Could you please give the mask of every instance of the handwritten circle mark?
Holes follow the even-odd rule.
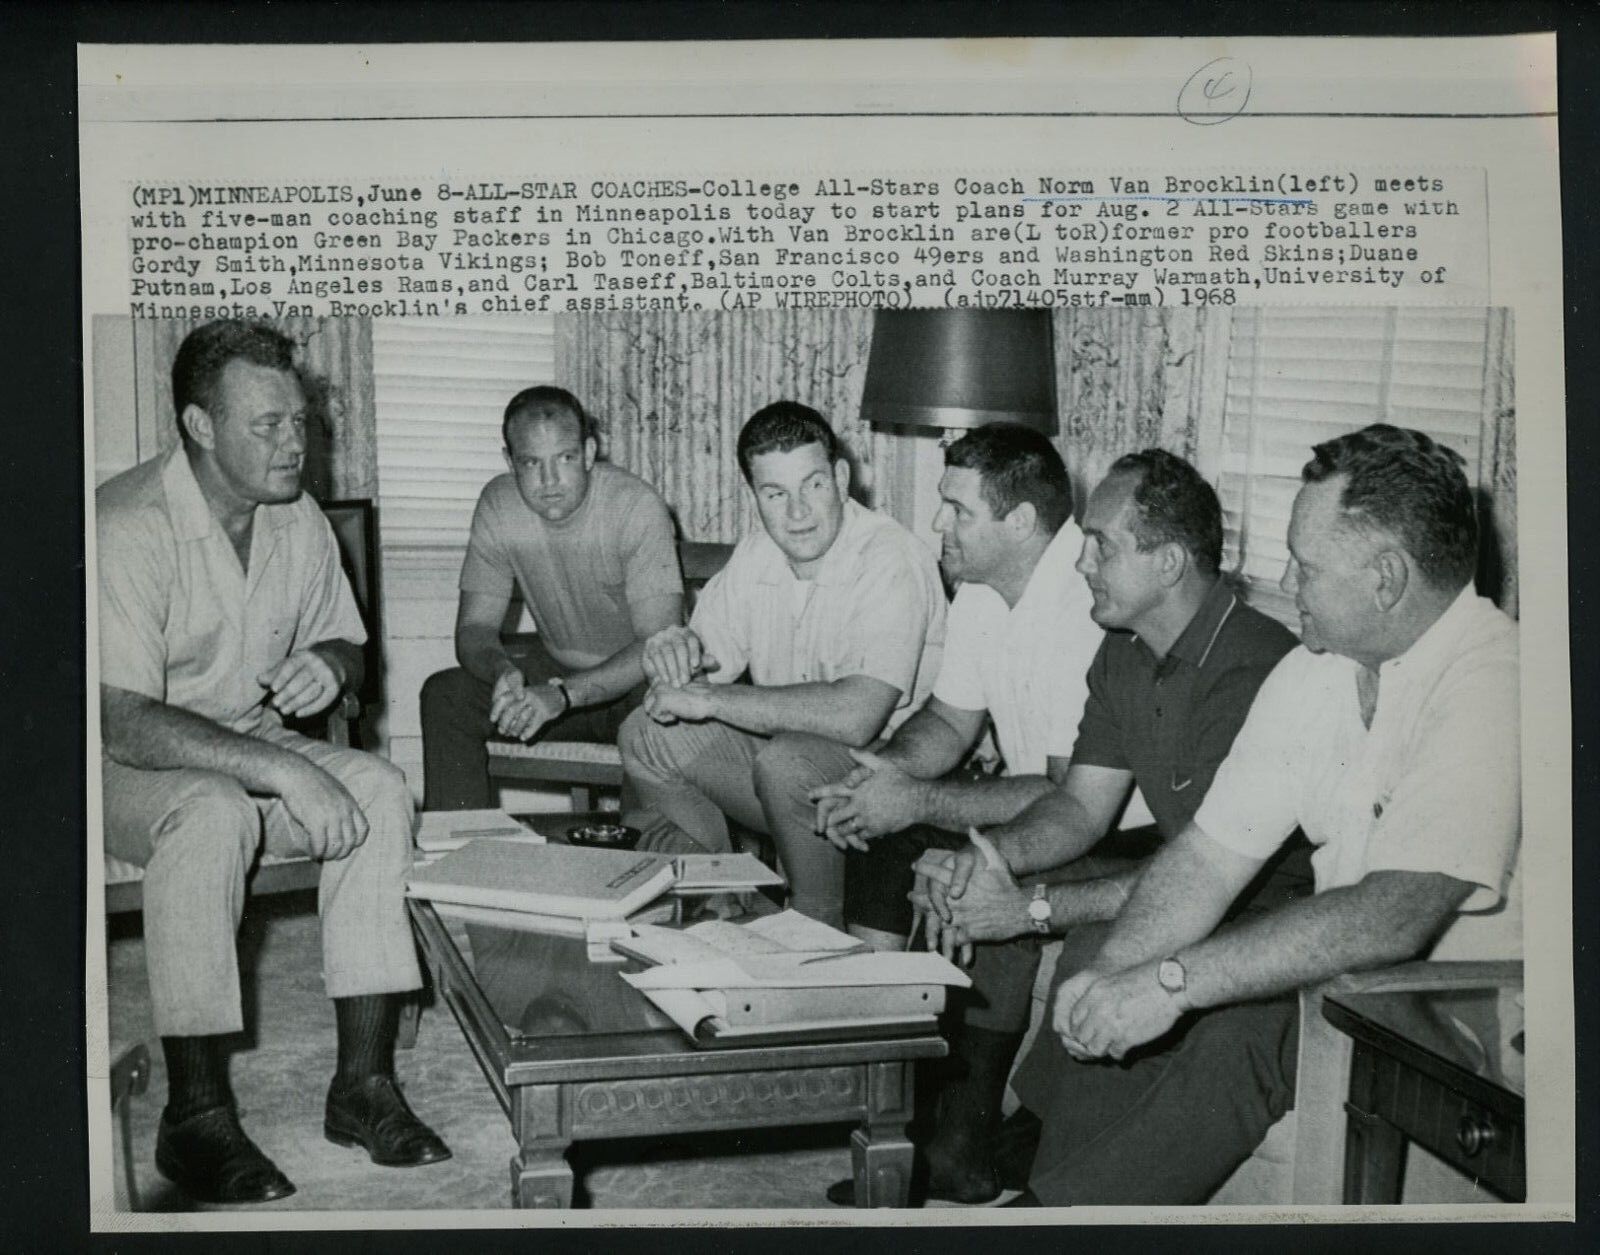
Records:
[[[1186,121],[1198,125],[1214,125],[1228,120],[1242,112],[1248,102],[1253,83],[1253,75],[1249,64],[1239,58],[1220,57],[1202,66],[1191,75],[1180,92],[1177,101],[1177,111]]]

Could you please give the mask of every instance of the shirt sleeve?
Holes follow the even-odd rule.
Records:
[[[840,638],[845,650],[836,667],[839,675],[860,674],[888,684],[904,696],[913,693],[917,672],[930,631],[945,625],[930,623],[930,594],[920,574],[909,562],[896,554],[894,559],[868,563],[858,582],[850,622],[840,625]]]
[[[1298,807],[1297,716],[1303,705],[1305,669],[1300,663],[1311,655],[1297,649],[1277,665],[1259,690],[1244,721],[1195,816],[1194,823],[1213,841],[1247,857],[1263,861],[1272,854],[1299,824]]]
[[[1107,636],[1102,642],[1087,672],[1087,693],[1075,743],[1071,746],[1070,757],[1074,764],[1097,766],[1127,771],[1132,768],[1125,753],[1121,720],[1111,699],[1110,656],[1111,637]]]
[[[167,651],[164,633],[175,576],[169,545],[135,515],[100,516],[97,531],[98,604],[100,648],[100,683],[139,694],[158,701],[165,701]]]
[[[983,711],[989,708],[977,662],[984,645],[977,586],[965,584],[957,593],[947,613],[945,642],[941,670],[934,688],[934,695],[948,706],[967,711]]]
[[[624,568],[624,595],[630,607],[635,608],[653,599],[683,595],[683,583],[674,542],[672,523],[665,503],[653,493],[642,491],[626,515],[623,542]]]
[[[336,541],[330,523],[313,505],[314,518],[309,520],[308,557],[294,644],[296,649],[336,640],[362,645],[367,641],[367,633],[342,566]]]
[[[460,591],[509,598],[513,595],[515,583],[514,570],[507,547],[502,518],[496,500],[495,481],[491,481],[481,494],[475,509],[459,583]]]
[[[1520,768],[1519,685],[1514,653],[1510,660],[1488,660],[1464,676],[1452,678],[1448,691],[1426,705],[1408,747],[1406,770],[1381,802],[1382,812],[1368,840],[1367,871],[1387,870],[1442,873],[1476,887],[1460,909],[1467,912],[1491,909],[1501,901],[1511,875],[1520,840]]]
[[[698,596],[690,624],[707,652],[719,662],[718,669],[707,674],[706,679],[713,683],[733,683],[745,670],[750,662],[749,622],[743,608],[748,604],[747,554],[741,544],[736,550],[725,567],[709,580]]]

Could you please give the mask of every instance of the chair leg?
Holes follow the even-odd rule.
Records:
[[[397,1026],[396,1043],[397,1048],[405,1050],[414,1049],[417,1039],[422,1009],[421,990],[405,998],[400,1007]]]
[[[141,1210],[133,1152],[130,1107],[130,1098],[147,1090],[151,1067],[148,1048],[142,1043],[125,1050],[113,1064],[111,1070],[111,1100],[114,1119],[118,1127],[123,1161],[123,1174],[128,1211]]]

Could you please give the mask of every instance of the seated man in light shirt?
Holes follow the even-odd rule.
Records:
[[[289,338],[264,325],[219,319],[189,332],[173,360],[172,387],[181,445],[106,482],[96,493],[104,842],[107,853],[143,867],[144,942],[154,1022],[166,1064],[167,1096],[156,1139],[155,1166],[196,1201],[234,1205],[273,1201],[295,1192],[292,1183],[244,1132],[228,1081],[227,1037],[243,1028],[236,941],[249,869],[261,848],[319,862],[323,980],[334,1009],[338,1056],[324,1106],[324,1133],[334,1143],[363,1147],[374,1162],[400,1168],[448,1159],[449,1148],[411,1112],[393,1072],[399,1000],[422,983],[403,894],[412,856],[413,803],[402,772],[376,756],[308,738],[284,726],[284,719],[316,715],[360,683],[365,634],[328,521],[301,488],[306,452],[307,403]]]
[[[932,553],[900,524],[849,500],[850,470],[837,437],[819,413],[804,405],[782,400],[756,412],[739,433],[736,453],[762,525],[739,541],[726,567],[706,585],[688,627],[669,628],[648,640],[643,663],[652,685],[643,707],[625,722],[618,741],[627,782],[640,802],[631,820],[646,831],[645,845],[660,849],[722,851],[731,847],[726,817],[777,837],[794,908],[840,927],[845,855],[813,832],[809,790],[850,770],[849,748],[864,746],[919,708],[933,684],[943,644],[946,602]]]
[[[1255,1147],[1264,1128],[1234,1117],[1213,1083],[1217,1060],[1239,1050],[1234,1027],[1274,996],[1346,973],[1412,959],[1515,958],[1521,955],[1520,894],[1514,876],[1520,840],[1519,678],[1516,624],[1472,589],[1478,554],[1475,503],[1458,455],[1418,432],[1376,424],[1317,446],[1293,507],[1283,588],[1296,599],[1303,640],[1269,675],[1192,823],[1144,871],[1096,958],[1062,985],[1053,1005],[1055,1085],[1038,1109],[1045,1123],[1022,1205],[1195,1203],[1203,1201]],[[1316,894],[1217,931],[1228,906],[1297,824],[1312,844]],[[1255,1055],[1255,1083],[1279,1113],[1294,1102],[1296,1024],[1291,1015],[1282,1047]],[[1182,1020],[1193,1020],[1176,1047],[1169,1035]]]
[[[576,397],[557,386],[537,386],[520,391],[506,406],[502,428],[508,472],[489,482],[479,496],[461,576],[454,646],[459,666],[430,675],[421,692],[425,810],[486,808],[493,803],[485,739],[493,735],[526,742],[541,736],[609,744],[643,694],[642,644],[652,633],[681,621],[683,592],[668,509],[656,489],[623,469],[597,461],[597,444],[590,421]],[[500,633],[514,591],[519,590],[539,629],[534,640],[508,648]]]

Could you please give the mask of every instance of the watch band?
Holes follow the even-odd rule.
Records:
[[[551,678],[546,682],[559,690],[563,699],[563,707],[561,714],[568,713],[572,708],[573,703],[571,694],[564,677],[556,676]]]

